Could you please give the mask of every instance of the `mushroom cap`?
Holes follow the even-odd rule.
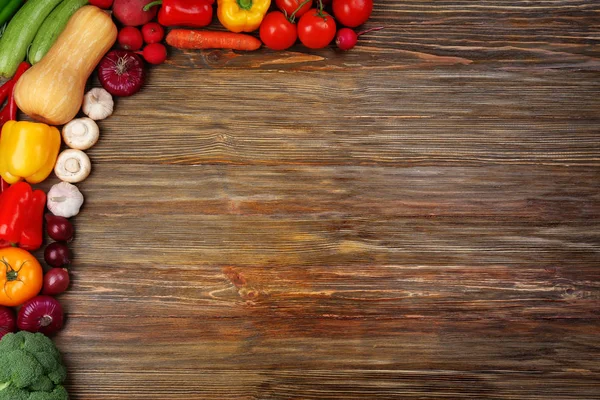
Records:
[[[60,153],[57,159],[54,171],[57,177],[63,181],[73,183],[80,182],[87,178],[91,171],[91,162],[88,156],[83,151],[75,149],[67,149]]]
[[[80,118],[74,119],[65,125],[62,130],[62,136],[65,143],[70,148],[81,150],[86,150],[92,147],[99,140],[99,130],[98,126],[94,120],[85,116],[84,118]]]

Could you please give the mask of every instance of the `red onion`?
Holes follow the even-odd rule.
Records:
[[[72,224],[67,218],[60,216],[56,216],[49,213],[45,215],[46,223],[46,230],[48,234],[53,240],[60,241],[68,241],[72,239],[74,233],[74,229]]]
[[[54,296],[64,292],[68,288],[70,281],[69,273],[66,269],[62,268],[51,268],[44,276],[43,283],[42,294]]]
[[[6,334],[11,332],[15,332],[16,324],[15,317],[13,311],[9,307],[0,306],[0,339]]]
[[[53,267],[60,267],[71,263],[71,253],[68,247],[65,243],[59,242],[52,242],[45,248],[44,253],[44,258],[47,264]]]
[[[144,63],[138,55],[130,51],[122,50],[112,50],[103,57],[98,66],[98,76],[101,84],[108,92],[115,96],[130,96],[138,92],[144,83],[145,77]]]
[[[17,320],[17,325],[19,329],[31,332],[40,332],[47,335],[51,335],[61,329],[63,325],[63,311],[59,302],[52,297],[44,295],[39,295],[29,300],[22,305],[18,313]]]

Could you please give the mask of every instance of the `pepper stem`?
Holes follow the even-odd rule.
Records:
[[[253,5],[253,1],[251,0],[237,0],[237,3],[240,8],[244,10],[251,10],[251,9]]]
[[[156,0],[147,4],[143,7],[143,11],[147,11],[151,8],[155,6],[162,5],[162,0]]]

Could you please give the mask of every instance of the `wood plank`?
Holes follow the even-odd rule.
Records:
[[[89,382],[82,390],[83,396],[92,396],[99,399],[111,399],[115,396],[131,399],[162,399],[166,396],[175,399],[201,398],[206,399],[300,399],[338,399],[343,392],[343,399],[395,399],[399,398],[416,399],[477,399],[481,398],[543,400],[551,393],[555,400],[587,398],[596,394],[596,376],[576,373],[540,373],[535,371],[520,373],[505,371],[498,373],[483,372],[454,374],[443,370],[416,371],[384,370],[375,371],[353,370],[305,370],[301,372],[277,369],[261,372],[252,370],[232,371],[199,370],[193,371],[185,370],[158,372],[154,370],[137,372],[123,371],[103,373],[78,371],[74,373],[75,378]],[[416,381],[424,382],[422,386],[414,385]],[[103,384],[108,379],[110,386]]]
[[[119,116],[102,122],[101,145],[91,149],[90,156],[97,162],[181,164],[342,165],[441,166],[509,165],[516,164],[566,166],[578,165],[599,166],[600,147],[597,140],[600,103],[600,83],[587,73],[575,72],[567,76],[463,70],[398,73],[362,70],[354,72],[246,72],[241,74],[225,70],[208,71],[197,69],[181,70],[165,68],[158,70],[154,82],[133,98],[118,100],[117,111]],[[154,99],[168,97],[172,101],[158,102]],[[187,80],[181,80],[178,73],[184,73]],[[274,110],[273,104],[282,104]]]

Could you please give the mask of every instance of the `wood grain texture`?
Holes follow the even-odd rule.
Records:
[[[117,99],[115,115],[101,123],[101,140],[89,153],[95,170],[80,187],[87,201],[76,221],[71,289],[59,298],[68,312],[67,326],[56,338],[70,370],[69,390],[74,400],[117,399],[596,399],[600,398],[600,113],[600,7],[593,1],[401,1],[377,1],[369,26],[386,25],[384,30],[362,37],[354,51],[342,53],[330,48],[311,52],[298,45],[286,52],[171,51],[168,63],[151,69],[146,86],[134,97]]]

